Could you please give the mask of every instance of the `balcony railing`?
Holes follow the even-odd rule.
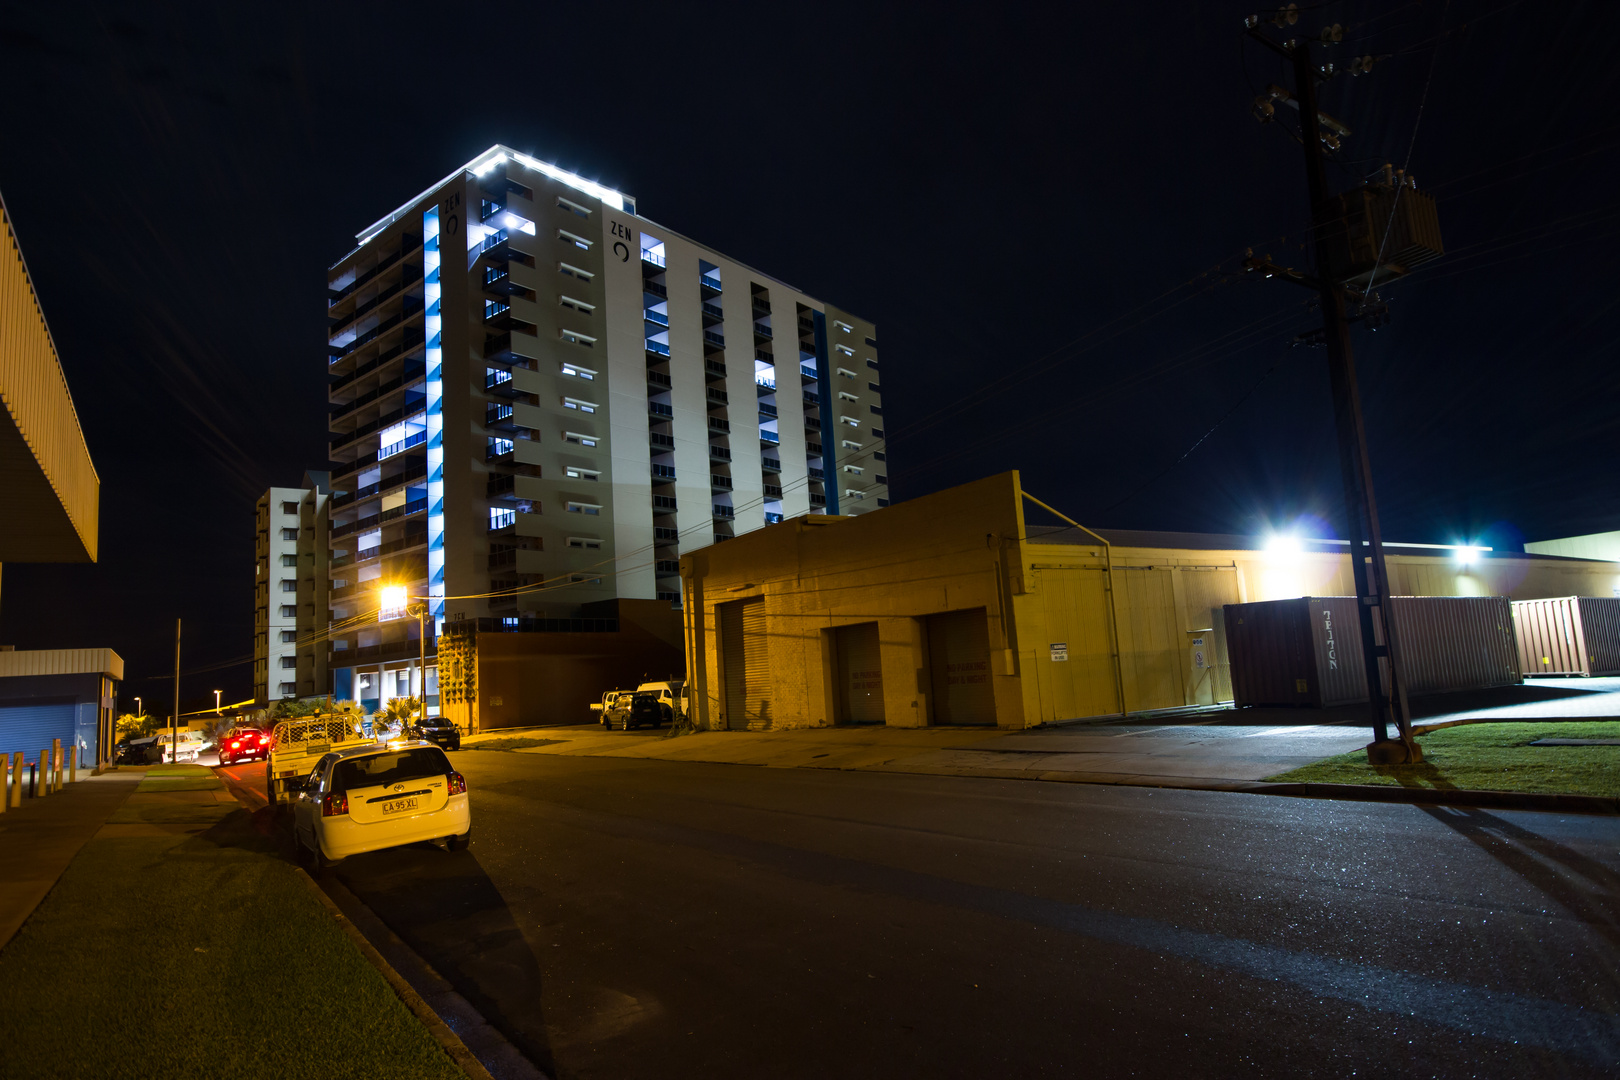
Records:
[[[768,511],[764,513],[764,518],[767,525],[781,523],[784,519],[783,513],[774,513]]]
[[[758,402],[758,408],[759,414],[764,417],[769,417],[774,418],[778,416],[778,410],[776,406],[772,404],[764,402]]]
[[[675,528],[656,526],[654,527],[655,542],[677,542],[679,539],[679,530]]]
[[[673,418],[673,410],[671,406],[657,402],[649,402],[648,407],[649,415],[664,418]]]
[[[756,373],[755,380],[757,386],[771,390],[776,389],[776,381],[774,377],[766,376],[762,374]]]
[[[647,382],[652,385],[667,389],[672,386],[670,375],[662,372],[649,370],[646,374]]]
[[[711,289],[717,293],[722,291],[721,280],[717,277],[705,274],[700,276],[700,284],[704,287]]]
[[[734,508],[728,505],[720,504],[713,504],[712,508],[714,517],[724,519],[730,519],[734,518]]]
[[[808,474],[811,479],[824,480],[824,469],[817,467],[807,467]]]
[[[711,474],[711,491],[729,491],[733,490],[733,483],[731,478],[717,474]]]
[[[652,506],[655,512],[673,512],[678,509],[677,500],[672,496],[652,495]]]
[[[783,494],[783,490],[779,485],[763,484],[763,493],[768,498],[780,499]]]
[[[809,456],[821,456],[823,451],[822,443],[817,442],[807,442],[806,449]]]
[[[644,317],[645,321],[667,328],[669,325],[669,320],[667,314],[657,312],[649,310],[644,310]]]
[[[725,348],[725,339],[722,333],[711,330],[704,330],[703,337],[707,343],[721,348]]]
[[[779,444],[780,440],[779,433],[762,428],[759,432],[759,437],[761,442],[773,445]]]
[[[724,461],[728,461],[732,460],[732,455],[728,448],[711,444],[709,447],[709,452],[711,460]]]
[[[404,439],[380,448],[376,454],[379,461],[395,456],[425,442],[428,434],[424,431],[409,435]]]
[[[824,495],[813,492],[809,494],[809,503],[813,506],[826,506],[826,499]]]
[[[670,355],[670,347],[666,344],[650,340],[645,341],[645,348],[647,352],[666,357]]]
[[[805,379],[814,381],[819,378],[817,371],[814,367],[801,365],[801,376]]]
[[[771,327],[755,323],[753,327],[754,334],[759,337],[770,339],[774,336]]]
[[[702,304],[702,314],[718,319],[723,319],[724,315],[723,309],[720,305],[704,301]]]
[[[665,254],[648,249],[641,249],[641,261],[660,268],[667,268],[667,260]]]
[[[673,449],[675,443],[674,436],[655,432],[649,433],[650,446],[654,448],[663,449]]]
[[[648,293],[667,299],[667,287],[661,284],[644,280],[643,285],[644,292]]]
[[[655,463],[651,465],[651,475],[655,480],[662,481],[669,481],[673,482],[676,478],[676,467]]]
[[[419,247],[422,241],[419,235],[407,232],[402,239],[400,248],[380,255],[378,263],[374,268],[359,276],[353,281],[340,289],[329,289],[329,300],[334,303],[342,300],[389,268],[401,258]]]
[[[710,359],[705,359],[705,370],[707,374],[724,378],[727,374],[726,364],[722,361]]]
[[[730,423],[726,419],[710,416],[708,419],[708,426],[709,430],[714,432],[729,433],[731,429]]]
[[[729,401],[727,392],[710,386],[706,391],[706,398],[711,403],[726,405]]]
[[[766,457],[762,457],[762,470],[770,472],[781,472],[781,462],[777,459]]]

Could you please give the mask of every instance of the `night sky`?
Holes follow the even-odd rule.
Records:
[[[129,662],[125,692],[167,703],[174,617],[185,618],[188,700],[250,697],[254,499],[325,464],[324,269],[352,248],[354,233],[497,141],[636,195],[643,215],[878,323],[893,495],[905,499],[1014,467],[1032,492],[1092,526],[1251,533],[1298,524],[1312,533],[1338,532],[1342,500],[1323,350],[1290,345],[1319,321],[1305,289],[1240,274],[1245,248],[1307,270],[1305,181],[1292,115],[1263,127],[1248,112],[1257,91],[1293,81],[1277,57],[1243,38],[1243,2],[1174,5],[409,5],[9,5],[0,25],[0,182],[60,353],[103,487],[99,564],[4,567],[0,640],[24,648],[112,646]],[[1313,5],[1293,33],[1342,22],[1348,40],[1323,58],[1387,55],[1368,76],[1335,78],[1321,105],[1353,130],[1329,175],[1344,190],[1391,160],[1438,199],[1447,257],[1387,291],[1392,323],[1354,335],[1386,539],[1516,546],[1521,540],[1620,528],[1614,478],[1620,145],[1613,3],[1374,0]]]

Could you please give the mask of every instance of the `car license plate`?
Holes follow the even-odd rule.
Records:
[[[381,807],[384,816],[417,810],[418,799],[413,797],[385,802]]]

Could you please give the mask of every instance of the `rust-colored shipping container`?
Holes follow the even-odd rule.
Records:
[[[1226,605],[1225,622],[1235,704],[1328,706],[1366,701],[1366,680],[1354,597],[1303,597],[1288,600]],[[1522,680],[1510,602],[1507,597],[1394,597],[1390,606],[1400,637],[1405,685],[1409,695],[1510,685]]]
[[[1599,676],[1620,674],[1620,598],[1598,597],[1565,597],[1512,602],[1512,611],[1522,670],[1526,676],[1557,675]]]

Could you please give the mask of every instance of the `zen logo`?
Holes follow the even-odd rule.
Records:
[[[621,238],[628,241],[634,238],[628,226],[619,222],[610,220],[610,229],[613,236]]]
[[[1336,646],[1333,629],[1332,613],[1330,609],[1323,608],[1326,654],[1330,670],[1337,670],[1336,653]]]

